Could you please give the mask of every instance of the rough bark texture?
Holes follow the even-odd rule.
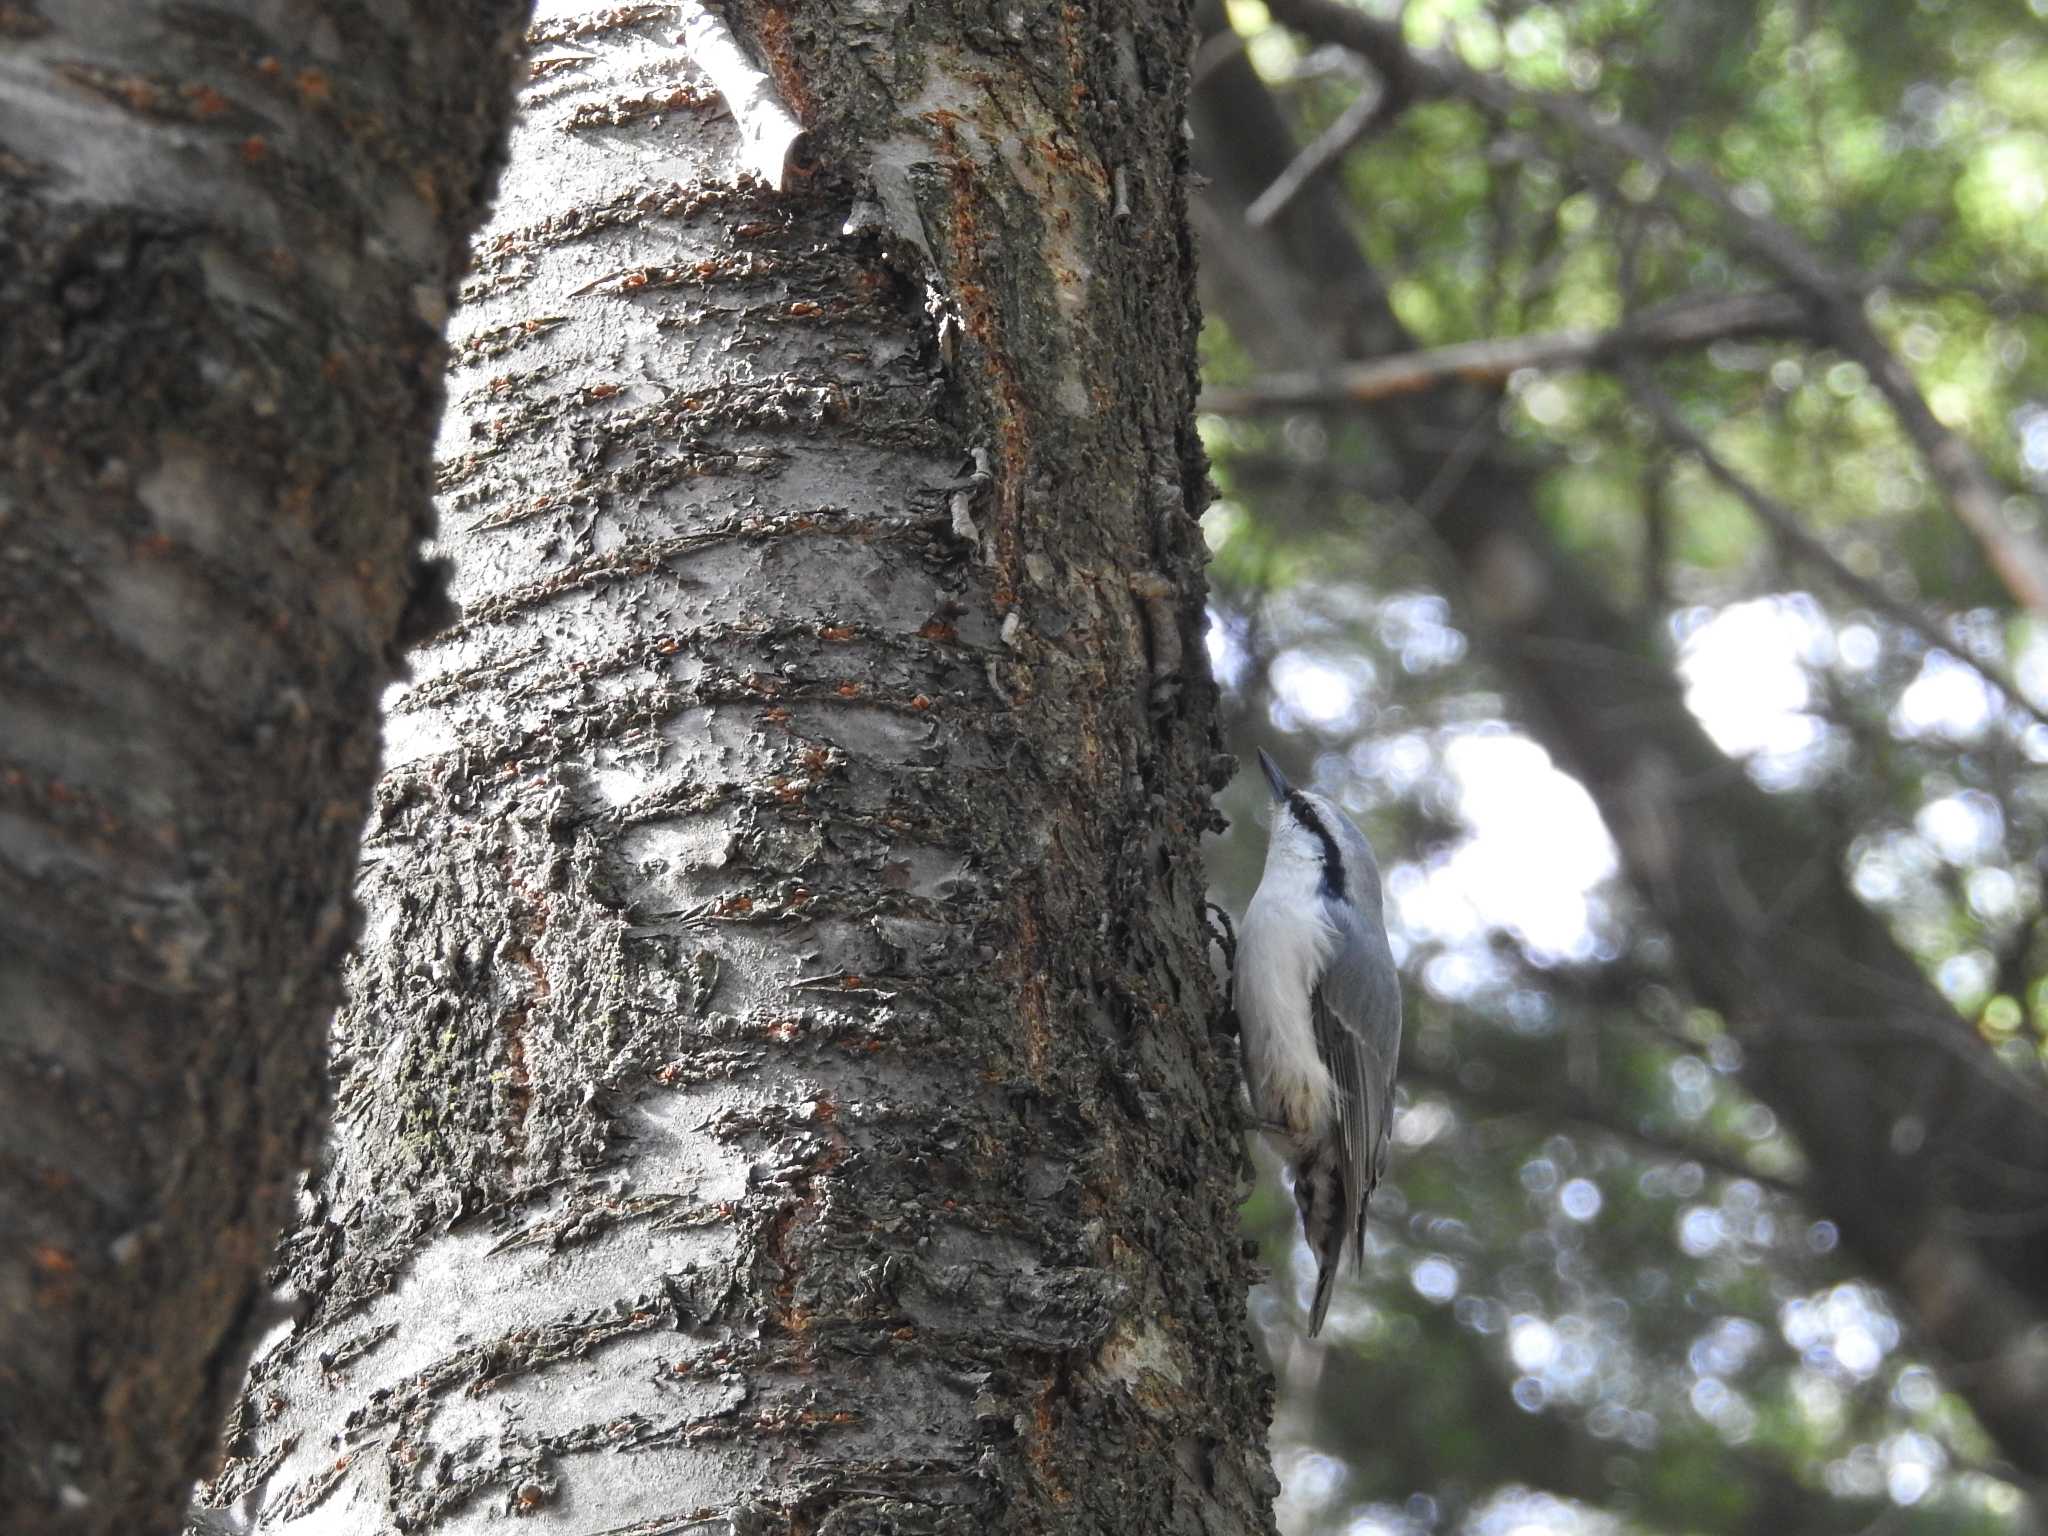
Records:
[[[408,624],[430,617],[436,588],[414,553],[430,512],[430,444],[441,397],[441,326],[509,114],[522,5],[511,0],[439,0],[433,5],[13,0],[0,6],[0,1446],[0,1520],[9,1530],[146,1533],[172,1529],[261,1331],[263,1271],[320,1121],[324,1035],[350,922],[349,883],[376,766],[375,698],[394,672]]]
[[[1216,761],[1200,602],[1202,456],[1192,428],[1194,306],[1184,204],[1186,12],[1170,0],[1081,9],[1036,2],[1000,10],[860,4],[748,8],[740,26],[809,130],[810,170],[786,193],[735,176],[733,124],[674,43],[668,6],[545,10],[507,186],[466,292],[442,467],[445,537],[465,618],[426,653],[393,715],[361,887],[370,920],[337,1035],[337,1142],[285,1251],[308,1314],[255,1367],[214,1497],[274,1531],[471,1530],[518,1512],[542,1527],[590,1531],[1257,1531],[1267,1528],[1266,1383],[1249,1346],[1234,1205],[1241,1155],[1231,1053],[1214,1040],[1197,847]]]
[[[1812,804],[1765,793],[1713,746],[1689,711],[1653,627],[1621,613],[1542,531],[1528,479],[1508,459],[1481,452],[1433,523],[1466,574],[1468,618],[1528,710],[1522,722],[1596,798],[1637,892],[1672,938],[1680,971],[1698,996],[1724,1014],[1745,1048],[1744,1083],[1785,1120],[1809,1160],[1811,1196],[1871,1275],[1895,1293],[2024,1484],[2039,1493],[2048,1471],[2048,1228],[2039,1202],[2048,1171],[2048,1101],[1997,1062],[1846,882],[1839,833]],[[1298,366],[1289,337],[1315,316],[1287,299],[1314,290],[1337,295],[1349,356],[1372,357],[1412,348],[1351,237],[1315,188],[1269,234],[1271,254],[1294,274],[1252,305],[1222,285],[1212,295],[1246,348],[1272,366]],[[1292,152],[1272,102],[1241,59],[1218,69],[1197,101],[1201,169],[1214,179],[1213,222],[1231,221],[1285,167]],[[1395,490],[1419,502],[1498,399],[1487,389],[1454,389],[1380,413]],[[1276,299],[1291,321],[1283,328],[1270,319]]]

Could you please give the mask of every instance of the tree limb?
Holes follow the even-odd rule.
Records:
[[[1683,299],[1654,308],[1609,329],[1575,328],[1527,336],[1492,338],[1367,360],[1321,370],[1268,374],[1241,388],[1205,391],[1200,408],[1223,415],[1255,415],[1323,405],[1367,404],[1460,382],[1499,384],[1523,369],[1581,368],[1614,363],[1627,353],[1676,351],[1738,337],[1811,334],[1811,309],[1796,296],[1778,291]]]

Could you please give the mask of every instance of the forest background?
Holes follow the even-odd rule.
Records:
[[[1310,1266],[1271,1171],[1250,1212],[1278,1276],[1253,1311],[1281,1380],[1282,1528],[1363,1536],[1430,1531],[1996,1532],[2038,1529],[2048,1303],[2048,1162],[2043,1159],[2048,594],[2040,496],[2048,464],[2048,70],[2040,2],[1415,4],[1393,9],[1279,0],[1210,8],[1194,93],[1206,348],[1205,433],[1216,463],[1213,657],[1236,715],[1234,746],[1268,745],[1343,798],[1379,846],[1409,1009],[1392,1177],[1376,1198],[1365,1283],[1342,1293],[1321,1346],[1296,1340]],[[1257,877],[1259,795],[1241,780],[1215,868],[1233,906]]]

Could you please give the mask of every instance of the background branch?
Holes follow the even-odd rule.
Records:
[[[1502,384],[1517,370],[1607,366],[1631,351],[1676,351],[1736,338],[1810,334],[1810,310],[1798,297],[1783,293],[1756,293],[1677,300],[1605,330],[1581,328],[1461,343],[1310,371],[1268,374],[1242,387],[1208,390],[1202,396],[1201,409],[1224,415],[1256,415],[1322,405],[1367,404],[1456,383]]]
[[[1408,98],[1383,83],[1364,89],[1329,126],[1303,149],[1277,178],[1246,210],[1246,223],[1255,228],[1271,223],[1309,185],[1340,163],[1345,155],[1401,111]]]
[[[1803,526],[1794,512],[1737,472],[1683,421],[1674,401],[1652,379],[1641,363],[1625,361],[1622,368],[1635,400],[1650,411],[1662,433],[1675,445],[1694,456],[1711,477],[1728,489],[1781,539],[1786,548],[1858,601],[1973,670],[2009,702],[2039,722],[2048,726],[2048,712],[2029,698],[2006,667],[1974,655],[1971,648],[1944,634],[1936,623],[1909,605],[1892,598],[1880,585],[1851,571]]]

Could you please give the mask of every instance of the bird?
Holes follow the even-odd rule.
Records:
[[[1366,1209],[1386,1163],[1401,1026],[1401,990],[1384,924],[1381,882],[1373,852],[1364,834],[1324,796],[1292,786],[1271,756],[1262,749],[1257,755],[1274,803],[1264,871],[1240,925],[1232,987],[1245,1079],[1255,1121],[1290,1169],[1303,1236],[1320,1264],[1308,1319],[1311,1339],[1322,1329],[1345,1248],[1362,1265]]]

